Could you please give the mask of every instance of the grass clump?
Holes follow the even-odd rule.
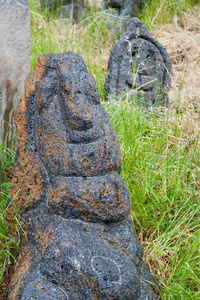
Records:
[[[19,250],[19,241],[16,241],[13,235],[9,231],[7,221],[7,203],[10,196],[11,183],[10,182],[12,176],[12,172],[13,168],[15,152],[10,149],[5,147],[3,143],[0,147],[0,172],[1,176],[0,185],[0,282],[3,281],[8,270],[8,267],[13,259],[12,252],[14,250]]]
[[[121,176],[126,183],[131,194],[133,222],[138,234],[139,240],[143,247],[145,262],[160,283],[162,299],[197,299],[200,295],[199,285],[200,267],[199,263],[200,227],[199,221],[200,217],[199,188],[200,168],[200,156],[197,147],[199,136],[192,138],[192,133],[185,132],[185,128],[180,126],[180,115],[173,116],[169,113],[157,119],[154,115],[146,115],[145,112],[127,103],[105,104],[105,108],[109,113],[111,120],[120,142],[122,155],[122,167]]]
[[[182,16],[186,13],[192,9],[194,13],[194,6],[199,3],[199,0],[150,0],[146,0],[142,12],[139,16],[139,17],[143,23],[148,27],[146,28],[151,28],[162,24],[166,24],[171,22],[174,17],[178,17]]]

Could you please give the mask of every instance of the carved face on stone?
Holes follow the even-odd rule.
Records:
[[[136,100],[141,106],[164,105],[168,106],[168,98],[167,94],[170,86],[171,62],[170,58],[164,47],[150,35],[146,28],[137,18],[133,18],[130,23],[127,29],[113,49],[111,53],[108,65],[108,73],[105,85],[106,99],[125,98],[125,94],[128,97],[129,101]]]
[[[96,176],[105,174],[109,171],[119,169],[120,161],[120,152],[116,136],[112,128],[110,123],[106,122],[108,117],[105,118],[105,111],[100,105],[99,95],[93,77],[83,68],[78,69],[78,65],[74,64],[73,59],[63,67],[60,67],[59,72],[53,66],[39,84],[36,96],[36,109],[37,121],[35,126],[36,134],[36,146],[40,156],[50,176],[64,176],[68,177],[75,176]],[[108,150],[111,152],[108,157]]]
[[[129,93],[130,97],[133,96],[133,97],[137,95],[138,101],[144,102],[144,106],[147,102],[151,107],[160,96],[162,85],[162,80],[164,75],[165,67],[164,63],[163,58],[159,50],[155,45],[148,41],[139,37],[138,39],[134,39],[128,43],[126,48],[122,59],[121,66],[119,74],[119,79],[120,83],[124,85],[124,89]],[[124,72],[126,71],[126,77]]]
[[[66,218],[70,217],[102,221],[117,220],[121,219],[124,214],[128,214],[130,210],[130,198],[128,190],[118,175],[121,165],[121,160],[120,149],[117,137],[113,129],[107,114],[100,104],[99,96],[94,79],[88,72],[81,58],[70,53],[65,54],[66,62],[62,62],[62,55],[59,62],[58,55],[55,66],[53,60],[49,65],[48,70],[38,84],[35,96],[35,146],[41,160],[48,174],[49,179],[51,183],[47,199],[47,207],[52,210],[55,214],[59,214]]]
[[[128,190],[119,176],[120,164],[120,153],[118,141],[107,114],[100,104],[98,92],[93,78],[88,74],[85,64],[80,56],[68,52],[61,54],[50,54],[41,56],[32,71],[26,84],[26,94],[22,99],[16,113],[16,122],[18,129],[19,149],[13,179],[13,201],[18,209],[23,208],[23,230],[26,234],[26,238],[22,239],[23,255],[11,280],[8,299],[41,299],[45,300],[64,299],[74,299],[78,300],[93,299],[119,299],[134,300],[151,298],[156,299],[151,292],[149,285],[143,283],[147,278],[151,283],[151,278],[144,268],[142,261],[142,250],[134,232],[129,216],[131,210],[130,197]]]

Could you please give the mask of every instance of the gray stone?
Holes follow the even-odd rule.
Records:
[[[170,87],[172,67],[170,57],[166,50],[149,32],[143,23],[138,18],[132,18],[127,29],[112,50],[110,56],[108,64],[108,73],[107,75],[104,89],[105,93],[105,100],[114,100],[123,99],[127,97],[130,101],[134,100],[142,106],[149,107],[156,105],[157,106],[169,106],[168,92]]]
[[[120,147],[115,133],[106,112],[100,104],[99,94],[93,77],[89,74],[81,57],[70,52],[62,54],[50,54],[41,56],[31,73],[27,83],[26,92],[16,112],[19,150],[17,154],[14,175],[12,181],[12,196],[15,195],[12,205],[8,210],[10,217],[17,208],[23,221],[23,229],[28,239],[22,236],[22,256],[11,279],[10,288],[8,299],[19,299],[24,300],[37,299],[98,300],[96,299],[137,300],[159,299],[152,290],[151,285],[145,281],[154,283],[154,277],[144,268],[142,260],[142,250],[128,216],[131,210],[130,193],[119,175],[121,164]]]
[[[144,4],[145,0],[103,0],[102,5],[102,10],[108,11],[110,14],[110,18],[108,23],[109,27],[113,28],[117,31],[120,31],[124,29],[127,25],[131,18],[136,16],[139,11],[141,11],[142,5]]]
[[[24,83],[30,71],[31,51],[30,22],[31,19],[30,14],[30,9],[28,1],[24,0],[19,1],[15,0],[0,0],[0,78],[0,143],[5,142],[6,146],[14,148],[14,140],[9,140],[15,135],[14,116],[14,112],[17,104],[24,93]]]
[[[66,18],[70,19],[74,22],[76,23],[80,21],[81,16],[83,16],[84,2],[84,0],[62,0],[64,1],[56,0],[40,0],[41,4],[42,11],[52,12],[56,12],[56,14],[64,18]]]

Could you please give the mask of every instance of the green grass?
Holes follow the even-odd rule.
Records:
[[[7,272],[8,267],[13,257],[11,251],[19,249],[19,241],[16,241],[15,239],[9,232],[7,224],[7,203],[10,196],[10,192],[11,186],[10,179],[13,167],[15,152],[8,148],[3,145],[0,145],[0,172],[1,176],[0,183],[0,283],[4,279],[3,275]]]
[[[151,26],[161,25],[160,24],[170,23],[174,17],[179,17],[183,15],[189,10],[193,10],[194,6],[194,5],[199,3],[199,0],[146,0],[145,3],[143,10],[139,17],[143,23],[147,26],[148,30]]]
[[[171,102],[176,104],[176,109],[161,114],[159,118],[145,112],[129,103],[102,103],[109,115],[120,142],[122,157],[122,167],[121,176],[130,190],[133,205],[132,210],[133,221],[140,241],[144,250],[144,260],[158,280],[162,299],[170,300],[177,299],[192,300],[200,299],[200,255],[199,251],[200,239],[200,203],[199,199],[200,181],[200,159],[199,150],[197,146],[199,141],[199,133],[194,135],[194,128],[184,125],[183,118],[187,113],[187,107],[179,109],[179,101],[184,82],[180,82],[179,94],[175,95]],[[91,8],[87,2],[85,14],[86,19],[77,25],[72,25],[69,21],[57,19],[52,16],[48,19],[40,13],[38,2],[30,0],[32,14],[31,29],[32,41],[31,68],[35,64],[40,54],[47,53],[57,53],[67,51],[72,51],[82,56],[90,72],[95,78],[101,99],[103,99],[103,90],[107,69],[107,62],[109,54],[116,40],[116,36],[111,33],[106,24],[107,16],[104,12],[100,12],[95,6]],[[2,180],[0,187],[0,282],[3,277],[3,272],[9,264],[11,259],[9,255],[13,248],[18,249],[19,240],[15,242],[13,237],[9,235],[6,223],[6,204],[10,189],[8,174],[13,165],[13,154],[8,148],[0,147]],[[170,22],[176,16],[180,16],[193,7],[195,1],[191,0],[168,1],[164,0],[152,0],[146,4],[140,17],[148,28]],[[4,160],[4,151],[9,151],[9,160]]]
[[[164,299],[199,299],[200,295],[199,283],[200,273],[200,256],[199,252],[200,238],[200,205],[199,198],[200,158],[197,146],[198,137],[192,139],[189,133],[184,133],[185,128],[180,128],[180,116],[176,115],[176,119],[172,122],[170,117],[162,116],[158,119],[153,116],[147,115],[141,110],[127,104],[123,103],[117,105],[105,104],[115,130],[118,136],[121,147],[122,159],[122,167],[121,176],[126,183],[130,191],[133,205],[132,212],[135,227],[144,247],[144,258],[156,276],[161,286],[161,293]]]

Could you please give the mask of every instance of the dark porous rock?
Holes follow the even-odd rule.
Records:
[[[115,100],[127,98],[131,101],[134,100],[142,106],[148,107],[157,106],[169,106],[168,94],[170,86],[171,80],[172,66],[170,57],[165,48],[155,39],[154,39],[145,26],[138,18],[132,18],[127,29],[112,50],[111,53],[108,64],[108,73],[107,75],[104,89],[105,93],[105,100]]]
[[[116,30],[116,31],[120,31],[124,29],[127,25],[131,18],[136,16],[139,11],[141,11],[142,6],[145,2],[145,0],[103,0],[102,5],[102,10],[107,11],[110,13],[110,18],[108,23],[109,27],[117,29]]]
[[[70,19],[75,23],[79,22],[80,20],[80,18],[83,14],[84,4],[84,0],[40,0],[41,4],[41,8],[44,13],[45,10],[48,15],[48,12],[56,12],[56,14],[64,18],[66,18]]]
[[[151,274],[145,269],[142,260],[143,253],[129,218],[131,207],[129,191],[119,176],[121,160],[119,143],[108,116],[100,103],[99,94],[93,77],[89,74],[81,57],[71,52],[61,54],[50,54],[41,56],[32,71],[26,85],[26,92],[19,105],[16,114],[16,120],[19,148],[16,158],[14,174],[12,181],[12,193],[13,201],[8,210],[10,217],[17,210],[22,221],[23,231],[21,241],[22,255],[16,266],[11,280],[8,299],[67,300],[95,300],[99,299],[134,300],[158,299],[151,287],[155,280]]]

